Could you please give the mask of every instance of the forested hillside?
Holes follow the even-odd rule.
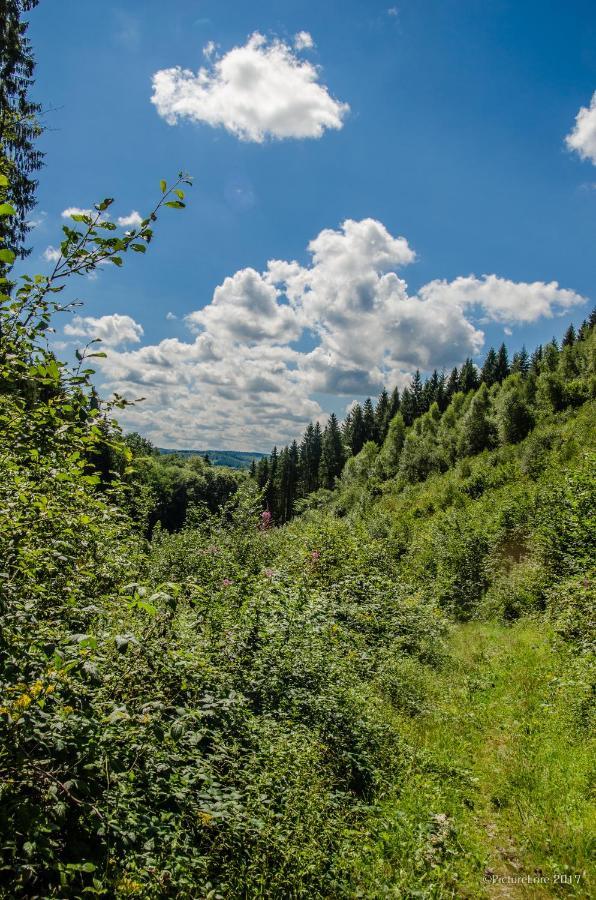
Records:
[[[50,273],[19,276],[14,264],[25,248],[39,157],[33,152],[36,107],[25,104],[33,62],[18,15],[35,2],[12,3],[2,63],[13,79],[4,98],[0,198],[0,896],[6,898],[343,898],[593,897],[594,577],[596,554],[596,324],[594,316],[531,355],[490,350],[480,371],[470,359],[446,377],[438,372],[351,409],[346,421],[308,426],[304,439],[259,461],[249,473],[222,468],[201,457],[161,454],[139,433],[124,435],[116,419],[129,404],[121,395],[103,401],[94,385],[94,360],[106,357],[94,339],[69,362],[58,357],[51,334],[83,277],[150,251],[155,229],[168,227],[167,215],[183,209],[191,179],[183,173],[171,184],[161,181],[154,205],[134,228],[111,219],[112,197],[70,214]]]

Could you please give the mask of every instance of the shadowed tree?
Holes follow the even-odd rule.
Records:
[[[35,205],[35,194],[38,181],[31,175],[42,167],[43,154],[35,148],[34,142],[43,131],[38,119],[41,107],[29,99],[29,91],[32,85],[35,63],[30,43],[26,35],[28,25],[21,17],[37,5],[38,0],[0,0],[0,171],[10,180],[6,199],[15,209],[16,215],[4,216],[0,219],[1,237],[22,258],[30,252],[24,245],[31,227],[28,223],[28,215]]]

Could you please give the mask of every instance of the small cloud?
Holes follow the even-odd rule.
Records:
[[[43,251],[43,257],[46,261],[51,262],[56,262],[60,259],[61,255],[60,250],[50,245]]]
[[[143,218],[138,211],[134,210],[127,216],[119,217],[118,216],[117,223],[119,226],[126,227],[138,228],[142,222]]]
[[[310,33],[306,31],[299,31],[294,37],[294,48],[299,51],[307,49],[311,49],[315,46],[314,41]]]
[[[249,37],[245,45],[234,47],[224,56],[209,60],[209,66],[200,68],[196,73],[178,66],[157,71],[153,76],[153,94],[151,100],[160,116],[171,126],[183,120],[205,123],[213,127],[223,127],[241,140],[261,143],[269,137],[278,139],[299,138],[320,138],[327,129],[341,129],[350,106],[333,98],[325,85],[320,83],[320,69],[296,56],[294,48],[280,40],[268,38],[257,32]],[[308,34],[303,40],[313,40]]]
[[[139,343],[144,332],[142,326],[128,315],[112,314],[97,318],[75,315],[71,323],[65,325],[64,330],[65,335],[93,339],[99,339],[112,348],[127,343]]]
[[[565,141],[568,148],[573,151],[577,152],[583,160],[589,160],[596,166],[596,90],[591,99],[590,107],[581,107],[577,114],[573,130],[566,136]]]
[[[93,215],[94,210],[87,208],[81,208],[74,206],[66,208],[62,211],[61,216],[64,218],[69,218],[75,215],[82,215],[89,216]]]
[[[170,321],[175,320],[177,319],[177,315],[170,311],[166,314],[166,320]]]
[[[398,9],[395,5],[387,10],[387,14],[392,17],[398,17],[399,13]]]
[[[506,327],[504,328],[504,332],[507,336],[511,336],[513,333],[512,329],[508,327]]]
[[[216,49],[216,45],[214,41],[210,40],[203,48],[203,56],[208,60],[212,58],[215,53]]]

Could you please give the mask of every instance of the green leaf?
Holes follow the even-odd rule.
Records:
[[[147,252],[146,251],[146,245],[142,244],[132,244],[131,246],[133,251],[143,253]]]
[[[181,189],[177,189],[173,192],[179,197],[180,200],[184,200],[185,195],[184,191],[180,190]]]
[[[1,174],[0,175],[0,186],[5,187],[9,185],[8,179],[5,175]]]
[[[183,202],[179,201],[169,201],[165,203],[165,206],[172,208],[178,209],[185,208],[185,204]]]
[[[163,194],[164,193],[165,193],[167,188],[167,184],[165,180],[162,179],[160,182],[160,188]]]
[[[11,264],[15,261],[15,254],[12,250],[6,249],[0,249],[0,262]]]
[[[110,261],[118,267],[122,266],[123,262],[122,258],[118,256],[112,256],[114,257],[110,257]]]
[[[97,352],[91,353],[87,355],[87,358],[107,358],[107,353],[104,351],[101,351]]]
[[[2,203],[0,206],[0,216],[10,216],[15,214],[16,212],[15,208],[11,204],[7,203]]]

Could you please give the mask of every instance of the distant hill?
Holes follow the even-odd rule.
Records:
[[[268,454],[251,451],[202,450],[183,450],[158,448],[160,453],[165,455],[172,454],[176,454],[187,457],[194,456],[208,456],[213,465],[216,465],[239,469],[248,469],[253,460],[257,461]]]

